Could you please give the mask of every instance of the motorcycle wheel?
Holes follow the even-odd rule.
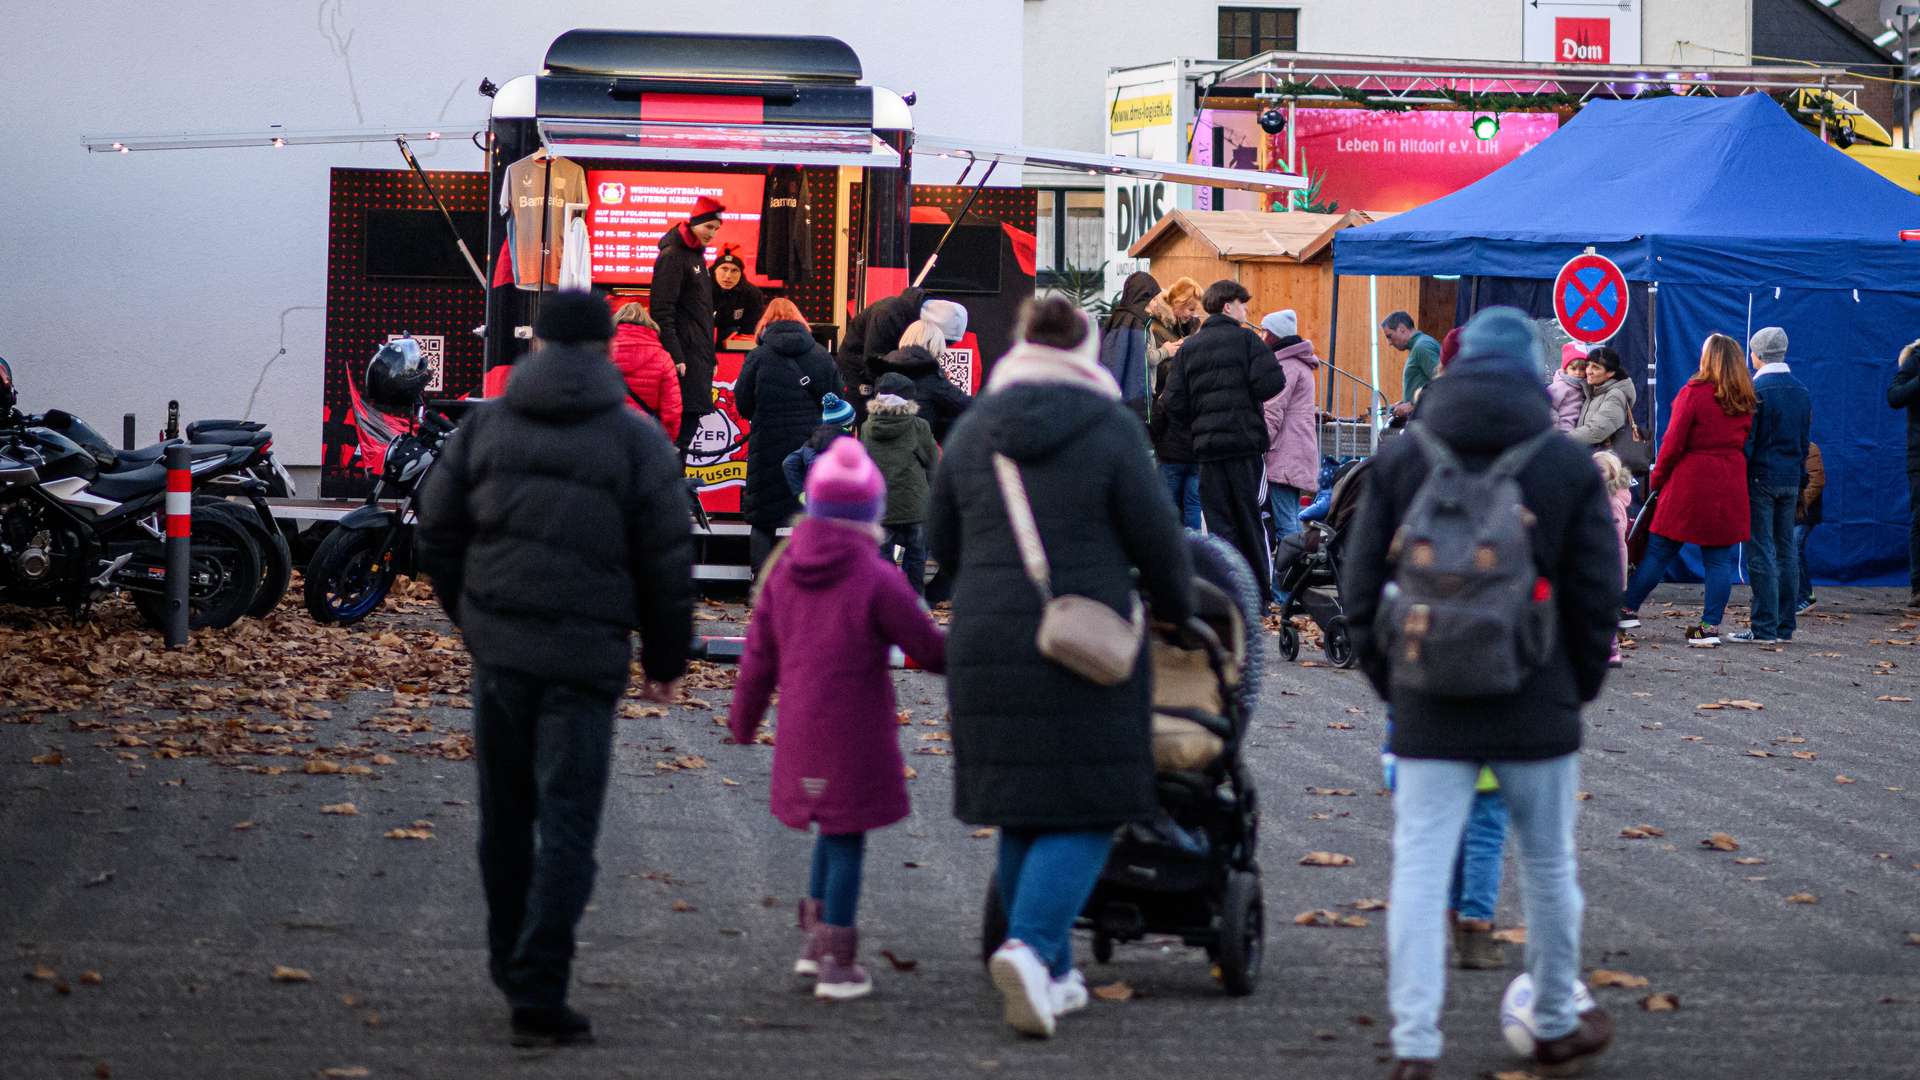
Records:
[[[246,613],[250,617],[263,618],[271,614],[277,607],[289,588],[293,564],[290,546],[279,529],[267,527],[253,507],[226,500],[207,498],[203,504],[216,511],[227,513],[249,529],[262,553],[263,574],[252,604]]]
[[[392,549],[381,546],[385,531],[336,528],[322,541],[305,569],[304,604],[314,619],[321,624],[351,625],[365,618],[381,605],[396,576]]]
[[[193,506],[191,521],[189,604],[189,630],[226,629],[246,614],[261,584],[263,555],[249,528],[235,517],[205,504]],[[135,591],[131,594],[135,607],[149,625],[160,629],[166,626],[167,602],[164,592]]]

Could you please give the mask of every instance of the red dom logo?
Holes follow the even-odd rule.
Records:
[[[1561,62],[1609,63],[1611,21],[1605,18],[1555,18],[1556,59]]]

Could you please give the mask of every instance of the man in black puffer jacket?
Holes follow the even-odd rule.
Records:
[[[855,406],[858,422],[864,423],[867,405],[873,393],[872,385],[883,372],[875,370],[875,364],[899,346],[900,337],[913,322],[917,321],[926,298],[926,290],[910,287],[896,295],[877,300],[855,315],[848,326],[837,360],[850,403]]]
[[[1392,678],[1396,663],[1418,663],[1420,637],[1390,652],[1375,621],[1398,558],[1414,560],[1425,541],[1410,544],[1398,535],[1433,464],[1415,438],[1393,439],[1370,461],[1357,516],[1344,531],[1340,593],[1359,665],[1391,709],[1389,749],[1395,756],[1393,867],[1388,926],[1390,1004],[1394,1014],[1395,1078],[1429,1078],[1440,1053],[1449,882],[1481,768],[1491,766],[1510,814],[1524,881],[1539,1063],[1558,1068],[1601,1052],[1611,1038],[1611,1022],[1601,1009],[1577,1015],[1571,991],[1579,975],[1582,899],[1577,882],[1575,838],[1581,710],[1601,689],[1623,584],[1608,500],[1585,447],[1554,434],[1515,473],[1532,543],[1533,603],[1553,605],[1555,632],[1545,659],[1511,695],[1458,696],[1412,690]],[[1427,386],[1410,421],[1439,437],[1468,473],[1486,471],[1503,452],[1551,429],[1552,419],[1538,375],[1541,357],[1534,325],[1517,310],[1495,307],[1478,313],[1463,332],[1460,352],[1445,376]],[[1418,605],[1408,609],[1407,623],[1461,617]]]
[[[1263,602],[1270,596],[1270,558],[1262,524],[1260,489],[1268,441],[1262,405],[1286,387],[1286,378],[1272,350],[1244,323],[1250,294],[1237,282],[1221,279],[1207,288],[1202,303],[1208,317],[1198,331],[1183,341],[1171,373],[1165,401],[1172,422],[1190,429],[1194,458],[1200,465],[1200,496],[1208,530],[1235,545],[1253,571]]]
[[[588,1020],[565,1006],[575,925],[589,899],[595,872],[593,850],[609,773],[613,716],[632,666],[631,631],[640,629],[646,697],[670,702],[688,658],[691,633],[691,523],[677,454],[654,423],[629,407],[624,384],[606,354],[613,327],[607,304],[585,292],[550,293],[536,321],[536,350],[520,362],[502,400],[475,408],[450,440],[421,493],[418,559],[473,655],[475,756],[479,774],[481,875],[487,900],[490,973],[511,1004],[516,1042],[568,1042],[591,1038]]]
[[[705,261],[706,246],[719,231],[724,206],[709,197],[701,196],[688,220],[677,224],[659,238],[649,298],[649,313],[659,328],[660,341],[674,360],[681,382],[683,412],[679,433],[670,433],[679,446],[685,447],[698,429],[701,418],[713,410],[713,378],[716,366],[714,286]]]

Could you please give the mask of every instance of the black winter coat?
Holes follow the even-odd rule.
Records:
[[[1905,410],[1907,414],[1907,468],[1910,473],[1920,472],[1920,349],[1914,349],[1898,367],[1887,392],[1887,400],[1890,407]]]
[[[743,278],[733,289],[723,289],[713,286],[715,340],[720,343],[735,334],[751,337],[767,305],[767,301],[760,289]]]
[[[1167,394],[1172,380],[1172,370],[1180,360],[1177,352],[1159,362],[1155,374],[1155,393],[1150,411],[1149,426],[1156,459],[1163,464],[1191,464],[1195,462],[1192,431],[1186,422],[1174,420],[1166,405]]]
[[[898,347],[900,337],[917,318],[926,297],[925,289],[909,288],[895,296],[882,298],[856,314],[850,323],[837,359],[843,380],[862,419],[871,390],[863,393],[861,387],[870,387],[880,374],[873,370],[873,365]]]
[[[913,399],[918,403],[920,417],[928,422],[936,441],[943,444],[952,426],[973,401],[972,397],[953,384],[940,369],[937,358],[921,346],[913,346],[903,349],[895,349],[873,365],[871,370],[875,379],[889,372],[897,372],[911,379],[914,385]]]
[[[649,312],[659,327],[661,342],[675,361],[687,368],[681,379],[683,413],[679,442],[697,428],[700,419],[712,410],[715,354],[713,286],[705,260],[705,248],[691,246],[678,224],[661,237],[649,297]]]
[[[474,408],[449,442],[421,492],[417,547],[419,561],[478,664],[501,667],[561,682],[614,690],[626,686],[632,657],[630,631],[640,630],[644,672],[658,682],[680,677],[688,661],[693,593],[691,523],[679,459],[656,423],[629,407],[624,383],[604,353],[555,344],[521,358],[502,400]]]
[[[1518,476],[1524,503],[1537,517],[1533,532],[1536,567],[1549,584],[1559,607],[1559,634],[1552,656],[1515,695],[1465,699],[1389,691],[1390,659],[1381,650],[1373,623],[1390,571],[1386,552],[1430,465],[1415,440],[1401,437],[1386,444],[1366,469],[1367,480],[1354,520],[1344,532],[1340,593],[1360,665],[1394,713],[1389,750],[1403,757],[1461,760],[1534,760],[1574,753],[1581,744],[1580,708],[1600,692],[1623,588],[1610,506],[1587,447],[1559,437],[1537,453]],[[1550,412],[1538,382],[1518,375],[1475,373],[1457,368],[1425,389],[1413,422],[1426,424],[1453,448],[1468,469],[1485,469],[1501,451],[1553,425]]]
[[[1172,423],[1187,425],[1192,435],[1194,461],[1207,462],[1262,455],[1269,446],[1262,405],[1285,388],[1286,378],[1276,358],[1260,336],[1223,313],[1207,317],[1200,330],[1183,341],[1171,371],[1165,402]]]
[[[805,324],[787,319],[769,323],[758,346],[747,355],[734,387],[736,407],[749,425],[747,475],[742,513],[751,524],[764,528],[784,527],[801,508],[784,478],[785,458],[804,444],[821,422],[821,398],[828,393],[842,393],[832,358],[814,339]]]
[[[1192,567],[1177,519],[1152,462],[1138,418],[1120,404],[1087,390],[1054,385],[1015,385],[984,396],[954,429],[935,477],[930,520],[931,550],[942,566],[957,567],[947,658],[955,760],[955,815],[965,822],[1014,828],[1097,829],[1150,817],[1157,808],[1150,737],[1150,684],[1145,650],[1132,678],[1117,687],[1099,687],[1042,658],[1033,644],[1041,615],[1041,598],[1025,573],[991,463],[996,449],[1018,462],[1052,569],[1055,593],[1086,595],[1125,613],[1137,570],[1159,618],[1183,622],[1193,607]]]

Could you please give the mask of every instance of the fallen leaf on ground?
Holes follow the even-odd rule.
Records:
[[[1920,948],[1920,932],[1908,932],[1906,935],[1906,945]]]
[[[1675,1011],[1681,1006],[1677,995],[1671,992],[1662,991],[1653,993],[1641,999],[1640,1004],[1641,1008],[1649,1012],[1658,1012]]]
[[[232,827],[232,831],[246,831],[255,827],[256,823],[250,819],[235,823]]]
[[[1575,797],[1577,801],[1591,801],[1594,795],[1589,791],[1577,791]]]
[[[1836,784],[1852,784],[1856,782],[1855,779],[1842,774],[1843,775],[1836,775],[1835,780]]]
[[[355,1080],[371,1076],[370,1070],[363,1066],[336,1066],[322,1069],[319,1075],[326,1080]]]
[[[98,986],[103,984],[103,977],[98,971],[92,970],[86,970],[80,975],[78,981],[83,985]]]
[[[1624,827],[1620,833],[1620,838],[1638,840],[1636,839],[1660,838],[1666,835],[1663,829],[1649,825],[1643,825]]]
[[[1721,699],[1715,702],[1698,704],[1695,709],[1702,711],[1709,711],[1730,709],[1748,711],[1757,711],[1765,708],[1761,703],[1743,699]]]
[[[1737,865],[1764,865],[1767,860],[1757,857],[1748,856],[1737,858],[1732,861]]]
[[[1342,915],[1330,909],[1315,909],[1299,913],[1294,919],[1294,924],[1302,926],[1362,928],[1369,926],[1369,920],[1357,915]]]
[[[310,775],[338,774],[343,770],[338,763],[325,759],[316,758],[307,760],[303,768],[303,772]]]
[[[26,975],[29,979],[37,981],[52,981],[58,977],[58,972],[43,963],[39,963]]]
[[[1535,1074],[1522,1070],[1503,1070],[1485,1074],[1492,1080],[1538,1080]]]
[[[721,781],[723,786],[734,787],[741,786],[741,783],[732,779],[723,777]]]
[[[1590,978],[1590,985],[1595,988],[1603,988],[1614,987],[1632,989],[1648,987],[1649,982],[1647,978],[1609,969],[1595,969]]]
[[[1818,896],[1809,892],[1800,892],[1786,897],[1786,902],[1794,904],[1812,905],[1818,903]]]
[[[374,754],[370,759],[372,765],[383,766],[391,766],[397,764],[396,759],[386,754]]]
[[[48,752],[44,754],[33,756],[30,760],[32,764],[42,766],[61,766],[65,760],[60,750],[56,748],[49,748]]]
[[[895,971],[902,972],[912,972],[918,967],[918,960],[901,958],[889,949],[882,949],[881,956],[886,959]]]
[[[1817,753],[1809,751],[1792,751],[1791,756],[1796,759],[1808,761],[1812,761],[1817,759]]]
[[[1306,789],[1308,795],[1348,797],[1358,795],[1354,789],[1339,788],[1310,787]]]
[[[271,981],[282,982],[311,982],[313,977],[308,970],[281,965],[275,965],[270,975]]]
[[[1355,725],[1342,721],[1328,722],[1327,727],[1334,730],[1353,730]]]
[[[430,828],[393,828],[383,834],[385,838],[399,840],[434,840],[434,834]]]
[[[351,816],[357,816],[359,812],[355,804],[350,802],[321,805],[319,812],[324,815]]]
[[[689,902],[683,899],[677,899],[672,902],[671,910],[677,913],[689,913],[699,910]]]
[[[1343,867],[1353,865],[1354,861],[1352,857],[1344,854],[1324,851],[1311,851],[1299,860],[1299,865],[1308,866],[1333,867]]]
[[[995,831],[992,827],[974,829],[969,836],[974,839],[987,839],[991,838],[995,835]]]
[[[911,766],[903,766],[903,778],[907,780],[912,780],[917,778],[918,774],[916,769]]]
[[[1363,898],[1353,902],[1352,906],[1361,911],[1387,910],[1388,905],[1387,901],[1379,898]]]
[[[1125,1002],[1131,1000],[1135,995],[1134,989],[1127,983],[1123,981],[1118,981],[1113,983],[1105,984],[1095,987],[1092,992],[1094,996],[1102,1000],[1116,1002]]]
[[[1909,703],[1915,699],[1907,696],[1889,695],[1881,695],[1875,698],[1876,702]]]
[[[1527,938],[1527,931],[1525,927],[1514,927],[1505,929],[1495,930],[1492,935],[1493,940],[1508,944],[1525,945]]]
[[[1738,850],[1740,846],[1738,842],[1728,834],[1723,832],[1716,832],[1700,842],[1703,846],[1720,851],[1731,851]]]
[[[1775,756],[1772,752],[1765,750],[1749,749],[1745,751],[1746,755],[1761,758],[1769,758]]]

